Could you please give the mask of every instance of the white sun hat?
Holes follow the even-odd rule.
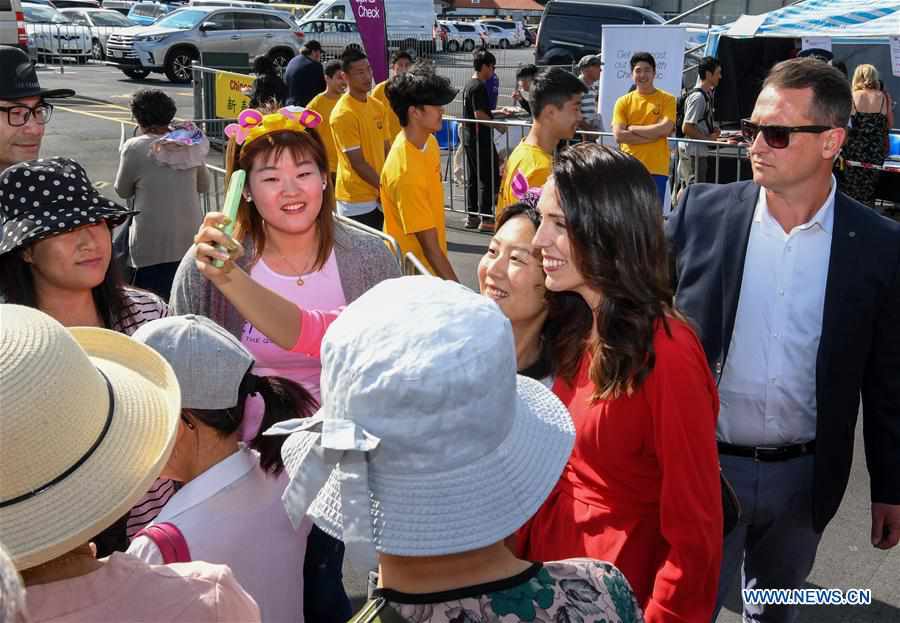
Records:
[[[47,562],[85,543],[126,513],[147,491],[165,465],[174,444],[180,412],[180,392],[173,370],[159,354],[122,334],[98,328],[75,328],[68,330],[50,316],[32,308],[15,305],[0,305],[0,492],[0,539],[20,570]]]
[[[565,406],[538,381],[516,375],[515,347],[510,323],[494,302],[456,283],[422,275],[384,281],[353,302],[329,328],[322,345],[321,409],[312,419],[287,421],[267,431],[271,434],[292,433],[281,451],[291,481],[282,499],[295,526],[307,515],[325,532],[346,542],[349,558],[371,564],[376,551],[403,556],[444,555],[476,549],[501,541],[522,526],[536,511],[554,487],[571,452],[576,432]]]

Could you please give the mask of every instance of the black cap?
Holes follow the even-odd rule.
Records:
[[[808,48],[798,52],[798,57],[803,58],[814,58],[826,62],[831,62],[833,59],[833,54],[831,51],[819,48]]]
[[[322,51],[322,46],[318,41],[314,40],[309,40],[302,46],[306,51],[311,52]]]
[[[22,50],[13,46],[0,45],[0,98],[6,101],[38,96],[45,98],[60,98],[74,96],[75,92],[70,89],[41,89],[34,64]]]

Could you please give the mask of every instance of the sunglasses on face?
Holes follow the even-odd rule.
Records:
[[[748,119],[741,120],[741,130],[743,138],[749,143],[753,143],[760,132],[762,132],[764,140],[771,148],[778,149],[783,149],[789,146],[791,134],[796,133],[808,133],[819,134],[835,128],[831,126],[816,125],[798,126],[762,125],[753,123]]]

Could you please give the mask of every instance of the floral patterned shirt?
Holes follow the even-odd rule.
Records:
[[[642,623],[644,619],[630,586],[623,574],[611,564],[587,559],[573,559],[564,561],[535,564],[525,571],[508,579],[443,592],[426,594],[409,594],[387,589],[378,589],[373,593],[374,598],[383,597],[408,623],[511,623],[520,621],[542,623]]]

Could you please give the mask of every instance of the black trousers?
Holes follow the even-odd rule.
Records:
[[[467,212],[472,215],[493,218],[494,212],[494,207],[500,184],[498,154],[492,141],[483,137],[479,140],[474,136],[466,136],[463,143],[466,163],[466,173],[465,184]]]
[[[382,232],[384,220],[383,214],[377,207],[376,209],[363,214],[350,216],[348,218],[373,228]]]

